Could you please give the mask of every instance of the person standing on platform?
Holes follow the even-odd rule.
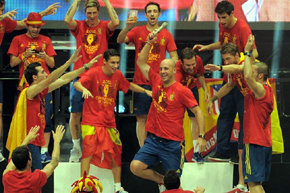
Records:
[[[207,104],[209,102],[210,96],[205,82],[204,71],[203,63],[201,58],[197,55],[196,55],[195,51],[188,47],[184,48],[181,52],[180,59],[181,60],[176,63],[176,77],[175,75],[176,81],[180,82],[191,90],[194,96],[198,103],[199,103],[199,95],[198,91],[197,82],[200,84],[204,91],[204,97]],[[199,147],[197,145],[197,141],[200,131],[198,127],[197,120],[192,112],[188,109],[187,108],[188,115],[191,121],[191,131],[193,139],[193,145],[194,151],[192,161],[199,163],[203,163],[204,161],[203,157],[199,151]]]
[[[37,138],[39,134],[37,133],[41,126],[36,126],[30,129],[30,131],[20,146],[15,149],[12,154],[11,160],[7,166],[3,173],[3,177],[4,193],[21,192],[32,192],[37,193],[41,192],[42,187],[46,184],[48,178],[52,175],[60,160],[60,143],[62,139],[65,132],[64,126],[58,125],[55,132],[52,131],[54,142],[54,146],[52,154],[52,161],[48,164],[41,170],[38,169],[32,172],[31,173],[32,158],[31,153],[28,148],[27,145]]]
[[[81,0],[74,0],[71,6],[67,12],[64,21],[68,26],[72,34],[76,38],[77,47],[82,46],[81,53],[83,57],[74,65],[73,70],[77,69],[81,67],[88,62],[97,55],[102,54],[108,49],[108,41],[119,24],[119,18],[111,4],[109,0],[102,0],[105,4],[108,11],[109,16],[111,20],[109,21],[103,21],[99,19],[99,14],[100,6],[98,0],[89,0],[85,1],[85,11],[87,18],[86,20],[81,20],[81,21],[73,19]],[[81,151],[80,140],[80,132],[83,103],[82,94],[76,90],[72,86],[70,94],[70,120],[69,122],[71,134],[72,135],[73,147],[71,151],[69,161],[72,162],[78,162],[82,155]],[[103,65],[103,59],[102,56],[94,66],[98,66]],[[75,82],[79,79],[77,79],[73,82]]]
[[[151,180],[159,184],[160,191],[162,191],[164,181],[162,177],[164,176],[148,167],[156,165],[161,161],[166,172],[173,169],[181,176],[184,159],[184,145],[183,147],[184,135],[183,122],[185,110],[187,107],[194,113],[197,119],[197,123],[200,130],[200,134],[197,143],[200,148],[200,152],[204,151],[206,144],[204,133],[205,134],[204,118],[202,112],[191,91],[180,83],[175,80],[176,67],[174,59],[165,59],[161,61],[160,66],[159,74],[155,72],[153,68],[147,63],[150,49],[157,39],[157,34],[153,32],[148,35],[146,43],[138,57],[137,63],[142,73],[150,83],[152,87],[152,101],[145,128],[148,134],[143,147],[138,151],[130,165],[130,169],[134,175],[146,179]]]
[[[102,168],[111,169],[114,177],[114,191],[117,193],[126,193],[121,186],[121,162],[122,144],[119,137],[119,132],[116,128],[114,109],[117,91],[120,90],[126,93],[129,89],[135,92],[140,92],[150,96],[151,92],[133,83],[131,83],[125,79],[120,70],[118,70],[120,59],[120,55],[116,49],[109,49],[104,54],[104,65],[93,68],[81,77],[73,86],[80,92],[85,99],[84,101],[82,122],[83,150],[81,165],[81,174],[83,177],[85,172],[89,175],[90,163]]]
[[[40,14],[33,12],[28,15],[28,19],[24,21],[27,27],[27,32],[21,35],[15,36],[12,41],[9,48],[8,53],[10,56],[10,66],[13,67],[19,65],[19,79],[18,90],[21,91],[28,86],[24,76],[24,72],[28,65],[35,62],[39,62],[42,66],[46,73],[49,74],[49,68],[54,68],[55,64],[54,57],[56,54],[51,41],[49,37],[40,34],[40,31],[43,25],[45,24]],[[48,152],[48,147],[50,139],[51,131],[53,127],[52,120],[53,112],[52,97],[51,93],[46,95],[45,100],[45,105],[46,109],[45,116],[46,121],[45,132],[45,145],[41,149],[41,154],[42,163],[50,162],[51,158]]]
[[[126,22],[126,26],[119,34],[117,38],[117,43],[127,43],[125,44],[133,43],[135,46],[135,70],[133,82],[137,84],[146,89],[152,90],[151,89],[149,82],[142,73],[139,68],[137,64],[137,60],[140,53],[142,49],[146,43],[146,39],[148,34],[159,28],[158,20],[161,14],[161,10],[159,4],[155,2],[149,2],[145,7],[145,16],[147,19],[147,24],[145,25],[135,27],[131,29],[136,22],[138,18],[129,16]],[[164,59],[167,51],[170,55],[170,56],[174,61],[178,61],[177,48],[173,38],[171,34],[166,29],[162,29],[159,33],[156,41],[152,45],[147,62],[157,74],[159,71],[159,66],[160,62]],[[151,98],[143,94],[139,93],[134,93],[134,111],[137,120],[136,131],[140,147],[143,147],[146,136],[145,126],[147,118],[147,116],[152,100]]]
[[[3,30],[0,30],[0,47],[5,33],[10,33],[15,30],[20,30],[25,28],[26,26],[24,22],[25,20],[20,21],[16,21],[12,19],[17,13],[17,9],[7,12],[4,15],[5,2],[6,4],[5,0],[0,0],[0,28]],[[50,5],[47,9],[41,12],[40,13],[41,16],[44,16],[56,13],[57,8],[60,7],[59,4],[60,3],[55,3],[51,5]],[[0,82],[0,135],[1,137],[2,125],[2,117],[3,99],[3,84],[1,80]],[[5,159],[0,151],[0,162],[5,160]]]

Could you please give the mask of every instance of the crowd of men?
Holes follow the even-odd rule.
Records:
[[[126,193],[121,184],[121,164],[122,144],[115,121],[114,110],[117,90],[126,93],[130,88],[134,93],[134,111],[137,120],[136,131],[140,147],[130,165],[130,169],[134,175],[157,183],[161,192],[189,192],[179,189],[184,160],[184,131],[183,126],[184,114],[186,109],[191,120],[194,152],[191,160],[202,164],[204,160],[201,153],[205,150],[205,121],[199,105],[197,82],[203,88],[209,115],[212,110],[212,102],[222,97],[217,127],[217,151],[209,160],[229,161],[235,152],[231,147],[230,141],[235,115],[239,113],[240,127],[238,151],[239,159],[239,183],[231,192],[245,192],[258,193],[265,192],[261,183],[268,180],[271,168],[271,145],[270,115],[273,109],[273,92],[267,82],[268,74],[268,65],[254,60],[259,56],[251,30],[246,22],[234,16],[234,6],[227,0],[219,2],[214,10],[219,19],[219,40],[209,45],[196,44],[193,48],[184,48],[178,58],[176,43],[168,30],[160,28],[158,21],[161,11],[158,1],[148,3],[145,8],[146,25],[133,27],[137,22],[137,17],[129,14],[126,24],[117,37],[117,43],[133,43],[135,47],[135,72],[133,82],[129,82],[118,69],[120,62],[120,54],[116,49],[108,49],[108,40],[113,34],[120,22],[117,14],[109,0],[103,0],[110,18],[107,22],[99,19],[100,3],[96,0],[85,0],[85,11],[87,18],[83,20],[75,20],[74,16],[82,0],[74,0],[66,14],[64,20],[77,42],[74,54],[60,67],[49,73],[49,68],[54,68],[55,64],[54,58],[55,54],[50,38],[40,34],[41,27],[45,24],[41,17],[55,13],[60,3],[54,3],[41,13],[31,13],[22,22],[11,19],[18,13],[16,9],[3,14],[5,0],[0,0],[0,24],[2,29],[0,33],[1,42],[4,34],[27,27],[27,32],[13,38],[8,53],[10,57],[10,67],[19,66],[19,95],[9,132],[6,146],[10,153],[11,160],[3,174],[4,192],[39,192],[59,162],[59,145],[64,132],[63,126],[58,126],[55,133],[51,121],[52,107],[51,92],[73,80],[73,86],[70,93],[70,119],[69,123],[73,144],[69,161],[78,163],[81,158],[81,176],[89,173],[90,164],[112,170],[114,181],[114,193]],[[213,96],[208,92],[204,76],[204,69],[212,71],[217,70],[224,72],[224,86]],[[204,67],[202,60],[195,52],[220,49],[224,64],[219,66],[209,64]],[[47,150],[51,132],[54,139],[54,148],[51,158]],[[165,176],[151,168],[161,162],[167,174]],[[2,112],[2,87],[0,83],[0,112]],[[204,188],[196,188],[195,193],[205,192]],[[73,63],[73,71],[66,73],[65,72]],[[81,134],[83,141],[81,150],[80,138]],[[42,163],[51,162],[43,168]],[[171,56],[165,59],[166,52]]]

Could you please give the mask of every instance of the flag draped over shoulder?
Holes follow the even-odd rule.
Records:
[[[220,100],[216,100],[213,104],[213,111],[212,116],[209,116],[206,109],[207,105],[205,102],[204,93],[203,89],[198,85],[199,101],[199,105],[203,113],[205,120],[205,127],[207,146],[206,144],[206,149],[202,154],[204,156],[211,152],[216,146],[217,140],[216,127],[219,114],[219,108]],[[284,146],[282,133],[280,125],[276,99],[276,84],[275,79],[269,79],[270,84],[274,94],[274,107],[273,111],[271,115],[271,125],[272,147],[272,154],[279,154],[284,153]],[[191,122],[186,111],[183,125],[185,134],[185,151],[187,160],[191,160],[193,153],[193,140],[191,134]],[[206,82],[208,90],[212,97],[222,86],[223,79],[206,79]],[[233,128],[233,132],[231,140],[237,140],[239,131],[239,121],[237,116],[235,120]]]
[[[27,132],[26,123],[27,103],[26,92],[27,88],[25,88],[20,94],[15,109],[10,126],[10,127],[6,144],[6,148],[10,151],[9,156],[10,159],[12,154],[12,153],[15,148],[21,145],[22,142],[26,136]]]

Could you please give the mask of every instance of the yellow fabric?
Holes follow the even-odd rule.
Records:
[[[26,119],[27,109],[26,92],[27,88],[25,88],[20,94],[18,100],[12,119],[10,126],[10,127],[6,144],[6,148],[10,151],[9,156],[10,159],[12,154],[12,153],[15,148],[21,145],[22,142],[26,136],[27,130]]]
[[[83,140],[85,137],[85,136],[90,135],[94,135],[96,132],[96,130],[94,126],[86,125],[81,125],[82,135]]]

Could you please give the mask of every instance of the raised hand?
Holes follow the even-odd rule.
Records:
[[[137,22],[138,18],[137,16],[133,16],[133,17],[128,14],[128,17],[126,21],[126,27],[129,28],[130,28]]]
[[[58,8],[62,7],[58,4],[61,4],[58,2],[56,3],[55,3],[46,8],[43,12],[42,10],[42,16],[52,15],[56,14],[57,10],[57,8]]]
[[[4,14],[3,13],[3,17],[2,15],[3,19],[7,18],[12,19],[14,18],[14,20],[16,16],[15,16],[17,13],[17,9],[14,9],[14,10],[7,12]]]
[[[30,143],[32,141],[37,137],[39,136],[38,130],[39,132],[40,127],[41,126],[37,125],[33,127],[32,127],[29,132],[25,138],[22,143],[22,145],[26,145]]]
[[[251,52],[253,49],[255,42],[255,38],[251,33],[248,38],[248,40],[244,50],[246,52]]]
[[[65,132],[64,126],[62,125],[58,125],[55,132],[53,131],[52,131],[54,142],[60,143],[60,142],[62,139]]]
[[[206,51],[207,49],[207,47],[205,45],[197,44],[195,46],[194,44],[193,50],[202,51]]]
[[[93,66],[93,64],[94,64],[99,60],[97,59],[101,58],[102,54],[100,54],[98,55],[92,59],[88,64],[87,62],[87,67],[89,68]]]
[[[68,61],[71,63],[75,63],[76,62],[81,58],[82,58],[82,55],[79,55],[79,54],[81,50],[81,45],[73,54]]]

